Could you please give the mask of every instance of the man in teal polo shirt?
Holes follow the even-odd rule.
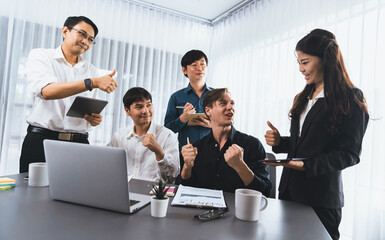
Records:
[[[183,146],[187,144],[187,136],[191,144],[193,144],[198,140],[209,134],[211,129],[210,125],[210,121],[205,118],[199,117],[188,125],[188,121],[190,114],[199,113],[204,113],[203,104],[203,99],[207,92],[213,89],[207,86],[206,81],[206,74],[208,62],[207,56],[201,50],[192,50],[183,55],[181,62],[183,74],[190,79],[188,86],[172,94],[169,101],[165,119],[165,126],[173,131],[173,132],[178,133],[179,149]],[[181,161],[181,166],[184,164]]]

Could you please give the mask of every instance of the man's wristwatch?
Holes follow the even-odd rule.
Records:
[[[85,87],[90,91],[92,90],[92,82],[90,78],[88,78],[84,80]]]

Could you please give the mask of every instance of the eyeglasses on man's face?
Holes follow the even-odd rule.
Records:
[[[69,28],[69,30],[76,30],[74,31],[78,32],[79,36],[83,39],[87,39],[90,45],[91,44],[95,44],[94,38],[93,37],[89,37],[89,36],[84,30],[80,30],[75,28]]]

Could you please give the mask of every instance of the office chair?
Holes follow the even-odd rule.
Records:
[[[272,184],[272,189],[270,195],[268,197],[272,198],[276,198],[276,167],[272,166],[268,166],[269,170],[270,178],[270,180]],[[272,159],[270,160],[276,159],[274,154],[272,153],[266,153],[268,159]]]

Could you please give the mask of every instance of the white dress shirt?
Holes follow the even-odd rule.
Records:
[[[300,121],[299,136],[301,136],[303,124],[305,120],[308,113],[319,98],[324,98],[324,90],[322,89],[316,97],[312,99],[309,99],[307,106],[304,112],[301,114]]]
[[[56,131],[85,133],[91,130],[91,124],[83,119],[79,118],[67,117],[66,114],[70,107],[76,96],[80,96],[92,98],[96,98],[98,90],[86,91],[66,98],[54,100],[45,100],[41,94],[41,90],[50,83],[65,82],[69,82],[81,80],[88,78],[99,77],[105,75],[105,71],[99,70],[79,56],[78,61],[74,66],[67,62],[64,56],[60,46],[55,49],[32,49],[29,55],[26,67],[26,72],[29,85],[29,89],[33,92],[34,101],[32,111],[27,119],[27,123],[36,126]]]
[[[161,178],[164,180],[168,179],[168,183],[172,183],[177,175],[179,174],[179,156],[178,141],[176,135],[172,131],[165,127],[152,122],[148,131],[147,134],[153,134],[164,152],[164,158],[158,162],[156,159],[155,153],[150,150],[142,144],[142,142],[144,135],[140,137],[134,132],[134,127],[119,129],[113,136],[108,146],[119,147],[123,148],[127,150],[127,166],[129,175],[135,178],[152,181],[156,181]]]

